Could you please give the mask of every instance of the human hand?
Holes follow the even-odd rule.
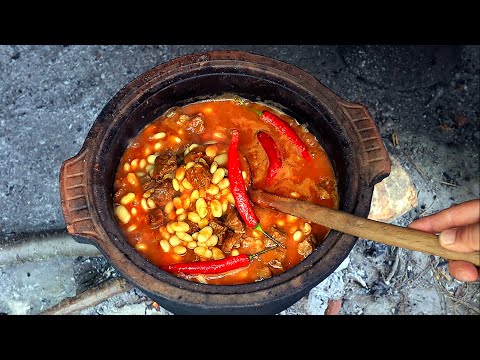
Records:
[[[427,216],[412,222],[408,227],[419,230],[437,234],[439,232],[439,240],[441,245],[447,249],[459,252],[471,252],[480,250],[480,199],[472,200],[456,205],[432,215]],[[448,267],[452,276],[461,281],[474,281],[480,278],[479,269],[474,265],[465,261],[450,261]]]

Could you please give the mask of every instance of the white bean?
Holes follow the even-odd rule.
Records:
[[[179,236],[174,235],[170,237],[169,241],[170,245],[174,247],[179,245],[183,242],[177,237]]]
[[[206,244],[207,246],[211,247],[217,245],[218,241],[218,236],[216,235],[211,235],[213,236],[209,236],[211,237],[207,239]]]
[[[224,178],[226,173],[224,168],[218,168],[213,174],[211,181],[212,184],[217,184]]]
[[[188,215],[188,220],[192,221],[192,222],[196,223],[200,222],[201,218],[196,212],[189,212]]]
[[[137,183],[137,179],[135,174],[133,173],[128,173],[126,179],[127,177],[127,181],[132,185],[136,185]]]
[[[182,166],[176,170],[175,178],[179,181],[179,182],[183,180],[186,172],[184,167]]]
[[[230,186],[230,182],[228,178],[223,178],[218,184],[219,189],[222,190],[223,190],[229,187]]]
[[[155,134],[151,137],[154,139],[159,140],[157,139],[162,139],[166,137],[166,133],[164,132],[160,132]]]
[[[191,190],[193,187],[189,181],[185,178],[184,178],[182,182],[183,187],[188,190]]]
[[[181,232],[187,232],[189,229],[190,228],[188,224],[182,221],[177,221],[179,222],[173,222],[171,225],[172,230],[176,232],[178,231]]]
[[[179,191],[180,187],[180,186],[179,182],[177,178],[174,178],[172,181],[172,185],[175,191]]]
[[[210,249],[206,249],[205,252],[204,257],[209,259],[210,258],[211,258],[213,254],[211,250]]]
[[[213,234],[213,230],[212,227],[208,226],[206,226],[200,230],[197,239],[197,241],[202,243],[207,241],[212,235]]]
[[[202,229],[208,225],[208,223],[209,223],[207,218],[202,218],[202,219],[198,224],[199,228]]]
[[[220,190],[218,186],[213,184],[209,184],[206,190],[207,193],[213,196],[219,193]]]
[[[209,145],[205,150],[205,154],[209,157],[215,157],[217,153],[218,147],[215,145]]]
[[[293,240],[296,242],[300,241],[303,235],[303,232],[299,230],[297,231],[293,234]]]
[[[215,247],[211,249],[214,261],[215,260],[217,260],[225,258],[225,256],[222,251],[219,248]]]
[[[168,241],[164,239],[160,241],[160,245],[162,249],[164,252],[168,252],[169,251],[171,247]]]
[[[208,250],[204,247],[197,247],[195,248],[194,249],[194,253],[199,256],[203,257],[205,253],[206,250]]]
[[[189,242],[194,240],[190,234],[183,232],[176,232],[176,235],[180,240]]]
[[[147,201],[147,206],[151,209],[152,209],[156,208],[156,204],[152,199],[148,198]]]
[[[199,212],[199,216],[200,214],[199,210],[202,209],[206,209],[207,207],[207,206],[206,202],[204,198],[198,198],[196,201],[195,206],[198,214]]]
[[[302,229],[303,233],[307,235],[311,232],[312,228],[310,224],[309,223],[305,223]]]
[[[210,167],[210,173],[213,174],[218,168],[218,164],[215,160],[214,163],[213,161]]]
[[[226,166],[227,164],[228,158],[228,154],[226,153],[222,153],[224,154],[217,155],[214,159],[215,163],[216,161],[219,166]]]
[[[196,201],[200,196],[199,197],[199,192],[196,188],[195,190],[193,190],[190,196],[191,201]]]
[[[222,205],[219,200],[214,199],[216,200],[212,200],[210,203],[211,212],[213,216],[218,218],[222,216],[223,212],[222,211]]]
[[[131,216],[125,206],[121,205],[120,205],[115,208],[115,214],[119,220],[125,224],[129,222],[131,218]]]
[[[154,155],[149,155],[147,158],[147,162],[150,164],[155,164],[155,159],[156,159],[158,155],[152,154]]]
[[[135,198],[135,194],[131,192],[130,192],[121,198],[120,202],[122,205],[126,205],[132,202]]]
[[[174,207],[173,201],[170,201],[165,205],[164,210],[165,214],[168,214],[173,211]]]
[[[187,251],[187,249],[183,246],[175,246],[174,249],[173,248],[175,254],[182,255],[186,253]]]
[[[197,244],[196,241],[191,241],[187,243],[187,248],[192,249],[193,249],[197,248]]]

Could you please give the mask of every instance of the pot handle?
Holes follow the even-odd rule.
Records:
[[[363,149],[362,157],[367,165],[366,169],[369,185],[374,185],[382,180],[390,174],[391,168],[391,164],[389,156],[375,122],[365,106],[360,104],[343,101],[337,101],[338,105],[349,120],[354,132],[357,134]]]
[[[67,227],[68,233],[74,237],[76,241],[84,243],[94,244],[99,238],[92,217],[90,210],[89,201],[86,193],[87,189],[86,172],[86,160],[89,150],[85,147],[79,154],[65,161],[62,165],[60,172],[60,185],[61,203],[64,217]]]

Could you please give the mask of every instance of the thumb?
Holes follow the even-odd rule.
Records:
[[[460,252],[468,252],[479,251],[480,247],[480,224],[472,224],[470,225],[464,226],[450,229],[442,231],[439,236],[439,240],[442,246],[450,250]]]

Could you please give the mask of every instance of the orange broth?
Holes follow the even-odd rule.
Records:
[[[210,190],[196,188],[182,177],[183,170],[174,171],[182,180],[177,182],[179,190],[167,204],[159,207],[149,196],[154,192],[142,190],[142,182],[155,170],[155,156],[169,150],[183,157],[185,153],[200,154],[205,161],[194,165],[212,169],[212,163],[217,156],[227,152],[230,139],[230,130],[234,128],[240,131],[239,149],[248,187],[252,187],[283,196],[305,200],[331,208],[338,208],[338,198],[336,181],[331,163],[325,152],[313,135],[291,118],[278,110],[260,103],[239,104],[234,98],[194,103],[169,111],[148,125],[133,138],[122,156],[116,173],[114,187],[114,201],[118,224],[129,243],[150,262],[158,266],[184,262],[202,261],[242,254],[253,254],[273,245],[264,235],[246,226],[241,239],[230,249],[225,246],[227,237],[215,245],[215,238],[210,239],[210,246],[195,240],[207,222],[220,221],[236,210],[228,185],[216,193],[215,184],[209,185]],[[277,275],[300,263],[328,234],[329,229],[283,213],[254,205],[254,210],[264,230],[271,234],[276,234],[283,239],[286,250],[278,247],[253,259],[247,267],[215,275],[177,275],[193,281],[212,284],[229,285],[253,282]],[[306,145],[313,161],[307,162],[288,139],[272,126],[262,121],[259,115],[251,109],[271,111],[289,123]],[[265,131],[274,139],[283,159],[282,166],[271,183],[267,185],[265,179],[268,166],[268,158],[256,135],[258,131]],[[189,222],[190,217],[195,220],[200,219],[189,213],[196,213],[197,193],[191,194],[195,191],[209,203],[221,204],[222,216],[215,218],[211,206],[207,206],[206,220],[201,223],[190,222],[189,231],[174,232],[173,223]],[[158,227],[152,228],[152,212],[158,213],[161,208],[165,221]],[[202,126],[193,127],[195,115]],[[179,165],[185,169],[190,165],[179,161]],[[169,175],[167,179],[172,185],[176,180]],[[197,235],[192,231],[199,224],[204,226],[196,231]],[[206,156],[207,145],[210,153],[216,156]],[[194,250],[200,246],[206,249],[204,254],[202,249]],[[232,235],[232,230],[228,228],[226,233]],[[223,179],[222,187],[229,182]],[[196,148],[191,144],[201,144]],[[225,163],[221,167],[228,169]]]

